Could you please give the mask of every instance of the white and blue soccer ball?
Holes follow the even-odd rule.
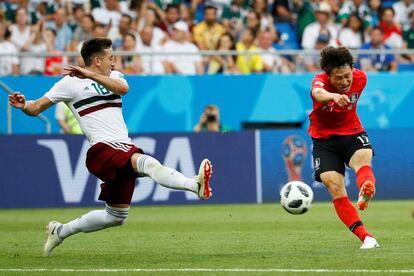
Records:
[[[296,215],[303,214],[307,212],[311,208],[313,199],[313,192],[310,186],[309,186],[303,182],[299,181],[292,181],[285,184],[282,188],[280,192],[281,204],[282,206],[288,213]]]

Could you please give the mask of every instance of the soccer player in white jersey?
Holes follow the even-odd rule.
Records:
[[[86,166],[90,172],[102,180],[101,191],[99,199],[106,202],[105,210],[94,210],[65,224],[55,221],[50,221],[46,227],[47,237],[44,247],[44,256],[50,256],[52,252],[65,238],[80,232],[92,232],[123,224],[127,217],[135,185],[136,178],[140,176],[149,176],[156,182],[168,188],[192,191],[202,199],[207,199],[211,197],[212,193],[209,183],[212,173],[212,163],[205,158],[201,163],[198,176],[189,179],[179,172],[164,166],[158,161],[152,157],[144,154],[142,150],[132,144],[122,115],[122,101],[121,97],[127,93],[129,89],[128,85],[122,74],[112,70],[114,63],[111,40],[104,38],[95,38],[87,41],[82,46],[81,55],[85,63],[85,68],[70,66],[65,69],[64,78],[60,80],[42,97],[33,101],[27,101],[24,95],[18,92],[9,96],[9,103],[14,107],[20,109],[28,115],[35,116],[58,102],[62,101],[66,103],[76,117],[91,146],[87,154]]]

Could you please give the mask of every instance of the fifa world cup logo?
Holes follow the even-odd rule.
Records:
[[[302,181],[302,168],[306,158],[307,154],[307,145],[305,141],[302,137],[295,135],[289,135],[283,142],[281,151],[285,164],[285,168],[287,172],[288,177],[288,181]]]

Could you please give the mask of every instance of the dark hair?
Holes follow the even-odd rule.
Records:
[[[55,38],[57,35],[57,33],[55,29],[53,28],[46,28],[45,31],[51,31],[53,34]]]
[[[347,21],[346,26],[349,27],[349,22],[351,17],[353,17],[357,19],[360,23],[363,28],[363,20],[359,15],[358,13],[352,12],[354,13],[350,13]]]
[[[84,61],[85,65],[86,66],[90,66],[92,63],[92,59],[97,55],[102,55],[105,49],[109,49],[112,45],[112,41],[110,39],[106,38],[93,38],[84,42],[81,49],[81,55]]]
[[[124,13],[120,16],[123,17],[124,17],[128,19],[129,23],[130,24],[131,24],[133,19],[132,18],[129,14]]]
[[[83,17],[89,18],[92,23],[95,23],[95,19],[93,15],[91,14],[85,14]]]
[[[78,4],[74,4],[73,9],[72,7],[72,12],[73,14],[77,12],[78,10],[82,10],[83,11],[84,9],[82,5]]]
[[[227,33],[222,34],[219,39],[217,43],[216,50],[220,50],[219,49],[221,45],[221,38],[226,36],[230,39],[231,43],[230,49],[228,50],[235,51],[236,49],[235,39],[231,33],[225,32]],[[231,55],[231,57],[235,63],[236,59],[237,61],[237,55]]]
[[[3,37],[4,35],[4,39],[8,39],[10,38],[12,34],[9,28],[7,27],[5,27],[4,33]]]
[[[261,20],[261,14],[253,10],[251,10],[250,13],[254,14],[258,21],[260,22]]]
[[[227,33],[223,33],[220,37],[217,43],[216,49],[219,49],[221,45],[221,38],[225,36],[229,37],[230,41],[231,41],[231,45],[230,50],[234,50],[236,49],[235,46],[235,40],[231,33],[225,32]]]
[[[131,0],[130,2],[129,9],[132,10],[136,10],[140,9],[142,5],[145,2],[141,0]]]
[[[173,4],[168,4],[165,10],[165,11],[169,11],[171,9],[177,9],[175,10],[179,11],[179,5]]]
[[[106,29],[107,25],[103,24],[104,23],[95,22],[93,26],[93,30],[95,30],[97,28],[102,28]]]
[[[380,14],[380,18],[382,18],[382,17],[387,10],[390,10],[393,14],[394,16],[395,14],[395,10],[391,7],[386,7],[382,9],[381,8]]]
[[[134,33],[132,32],[128,32],[130,31],[126,32],[123,36],[123,40],[126,39],[124,38],[128,36],[132,37],[135,42],[136,42],[136,37]]]
[[[252,35],[254,39],[257,37],[259,30],[256,28],[250,27],[246,27],[244,31],[249,31],[251,35]]]
[[[324,71],[328,74],[330,74],[333,69],[342,67],[348,65],[352,68],[353,66],[353,57],[349,50],[345,47],[337,47],[329,46],[324,48],[321,52],[321,56],[320,65],[323,71]]]
[[[372,28],[370,32],[370,35],[373,31],[377,30],[381,32],[383,34],[384,34],[384,30],[380,27],[379,26],[376,26],[372,27]]]
[[[358,13],[351,13],[349,16],[348,21],[347,19],[346,27],[350,28],[350,21],[351,17],[353,17],[357,19],[360,24],[359,30],[358,31],[362,42],[363,44],[365,40],[364,31],[365,29],[363,24],[363,20],[359,15]]]
[[[253,16],[255,16],[257,20],[257,24],[254,26],[249,27],[253,29],[253,36],[256,37],[260,30],[261,15],[257,12],[253,10],[252,10],[248,12],[255,15]]]
[[[217,11],[217,7],[216,7],[212,5],[207,5],[206,7],[205,5],[204,12],[206,12],[208,10],[213,10]]]

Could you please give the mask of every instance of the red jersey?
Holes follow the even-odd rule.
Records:
[[[327,138],[333,135],[350,135],[365,131],[360,121],[356,112],[357,103],[361,94],[367,83],[367,77],[365,73],[357,69],[352,69],[353,81],[349,91],[346,95],[350,98],[351,103],[348,107],[342,108],[337,105],[332,101],[325,103],[320,103],[316,101],[312,94],[311,95],[313,102],[313,109],[309,116],[310,120],[310,125],[308,131],[309,135],[313,138]],[[329,81],[326,73],[322,73],[315,76],[312,82],[311,92],[314,88],[322,88],[330,92],[334,91],[332,86]]]

